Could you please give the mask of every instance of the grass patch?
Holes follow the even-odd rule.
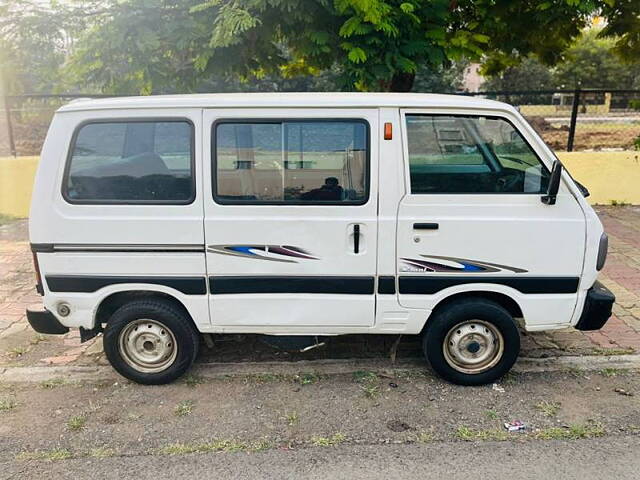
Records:
[[[80,431],[85,428],[87,419],[85,415],[77,415],[79,416],[74,416],[70,418],[67,422],[67,426],[68,430],[73,431]]]
[[[40,383],[41,388],[51,389],[63,386],[69,383],[68,381],[62,378],[55,378],[53,379],[44,381]]]
[[[601,375],[607,377],[616,377],[624,374],[625,372],[624,370],[613,368],[605,368],[597,372]]]
[[[314,436],[311,438],[311,442],[314,446],[323,447],[329,447],[338,445],[346,441],[346,436],[339,432],[338,432],[333,435],[329,437]]]
[[[485,411],[485,413],[486,417],[492,420],[494,420],[498,419],[498,414],[496,410],[492,409],[489,409]]]
[[[455,435],[458,439],[465,441],[505,441],[509,439],[509,435],[506,431],[494,429],[486,430],[476,430],[465,426],[461,426],[456,430]]]
[[[502,377],[501,382],[502,383],[506,385],[512,385],[516,384],[519,378],[519,374],[511,371],[509,371]]]
[[[65,460],[69,459],[73,457],[72,453],[67,449],[57,448],[59,449],[54,449],[45,451],[23,452],[17,455],[15,459],[24,461],[33,460],[58,461]]]
[[[18,217],[1,213],[0,214],[0,225],[8,224],[9,223],[14,221],[18,219]]]
[[[204,378],[194,374],[189,374],[184,377],[184,383],[189,387],[194,388],[204,383],[205,379]]]
[[[194,404],[192,400],[186,400],[181,402],[176,406],[174,410],[174,414],[178,417],[183,417],[189,415],[193,412]]]
[[[369,383],[370,384],[365,384],[360,387],[364,394],[367,398],[373,399],[377,398],[380,394],[380,390],[379,386],[375,384]]]
[[[352,375],[355,381],[360,384],[360,388],[363,392],[365,397],[373,399],[378,397],[381,393],[380,388],[378,384],[378,376],[375,372],[369,371],[357,371]]]
[[[535,408],[542,412],[545,416],[552,417],[556,416],[560,408],[561,404],[557,402],[542,401],[535,405]]]
[[[566,370],[567,373],[572,376],[576,378],[586,378],[587,374],[587,372],[583,369],[576,367],[568,367]]]
[[[593,348],[593,354],[598,356],[621,355],[625,355],[632,354],[636,351],[632,348],[627,348],[623,349],[619,348]]]
[[[624,200],[618,200],[612,199],[614,200],[610,200],[610,205],[616,207],[620,207],[629,206],[632,204]]]
[[[295,376],[295,380],[302,385],[308,385],[316,383],[320,380],[320,376],[318,374],[311,372],[307,372],[305,373],[301,373]]]
[[[27,353],[28,349],[27,347],[19,346],[17,346],[8,351],[8,355],[13,358],[17,358]]]
[[[88,455],[89,456],[95,458],[105,458],[112,457],[116,454],[115,450],[108,448],[100,447],[98,448],[93,448],[89,450]]]
[[[358,383],[366,383],[376,381],[378,377],[376,373],[372,371],[357,371],[353,373],[353,379]]]
[[[6,398],[4,399],[0,399],[0,412],[3,412],[8,411],[14,409],[17,405],[17,404],[14,399]]]
[[[264,373],[258,373],[260,374],[239,375],[244,378],[246,382],[265,383],[284,381],[290,380],[290,377],[282,374]],[[234,378],[233,374],[230,378]]]
[[[30,344],[33,345],[38,345],[39,343],[47,341],[47,339],[44,335],[40,334],[35,335],[30,341]]]
[[[299,417],[298,413],[294,411],[295,412],[287,413],[285,416],[286,421],[289,426],[293,426],[299,423]]]
[[[434,441],[435,439],[435,435],[430,431],[419,431],[421,432],[417,433],[415,438],[416,442],[421,443],[430,443]]]
[[[560,427],[553,427],[541,430],[534,434],[534,438],[543,440],[562,439],[576,440],[577,439],[593,438],[602,436],[606,433],[604,429],[600,424],[594,423],[581,425],[571,425],[566,428]]]
[[[198,453],[225,452],[231,452],[250,451],[254,452],[266,450],[273,447],[270,443],[266,441],[251,443],[233,440],[213,440],[208,442],[194,443],[176,443],[165,446],[156,452],[165,455],[180,455]]]

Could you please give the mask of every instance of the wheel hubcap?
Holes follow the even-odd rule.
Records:
[[[119,345],[121,354],[125,362],[137,371],[145,373],[155,373],[165,370],[173,363],[177,355],[177,345],[172,331],[158,321],[147,319],[140,319],[132,322],[123,329],[119,337]]]
[[[480,320],[469,320],[454,326],[446,335],[443,344],[444,357],[448,364],[459,372],[475,374],[487,371],[498,363],[502,357],[504,350],[504,341],[502,335],[496,327],[490,323]]]

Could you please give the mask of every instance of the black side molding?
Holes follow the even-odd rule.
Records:
[[[433,294],[450,287],[463,284],[476,283],[487,283],[505,285],[526,294],[565,294],[578,292],[579,277],[506,277],[479,275],[465,276],[442,276],[438,275],[428,276],[399,276],[399,290],[401,294]]]
[[[395,278],[394,276],[380,276],[378,279],[378,294],[396,294]]]
[[[323,294],[349,294],[372,295],[374,291],[374,277],[323,276],[254,276],[250,277],[218,276],[209,277],[210,294],[240,294],[263,293],[300,293]]]
[[[171,277],[149,276],[147,277],[137,276],[57,276],[46,276],[46,282],[51,292],[67,292],[92,293],[107,286],[115,284],[133,283],[161,285],[169,287],[188,295],[203,295],[207,293],[206,286],[206,281],[204,277]]]

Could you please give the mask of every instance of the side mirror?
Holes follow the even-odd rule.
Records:
[[[549,181],[547,193],[540,198],[543,204],[550,205],[554,205],[556,202],[557,194],[559,190],[560,183],[562,170],[563,166],[559,160],[556,160],[553,165]]]

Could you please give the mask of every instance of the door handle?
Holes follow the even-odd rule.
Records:
[[[413,225],[413,229],[418,230],[436,230],[440,227],[438,223],[414,223]]]
[[[354,253],[358,255],[360,248],[360,226],[359,224],[355,224],[353,228],[354,240]]]

